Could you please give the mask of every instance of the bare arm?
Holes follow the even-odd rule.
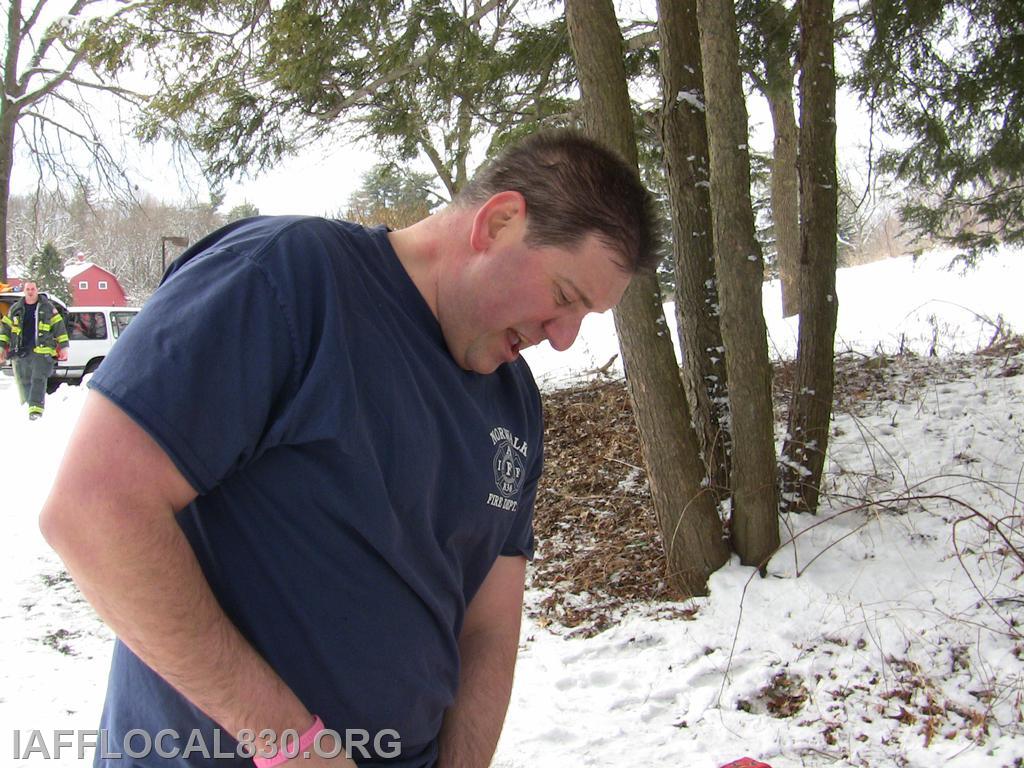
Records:
[[[269,729],[280,735],[287,728],[303,733],[313,721],[313,715],[229,621],[217,602],[188,542],[173,516],[197,495],[160,446],[120,409],[98,393],[90,392],[67,448],[59,473],[41,514],[40,525],[46,539],[60,555],[86,598],[132,651],[233,736],[243,729]],[[307,765],[355,765],[342,757],[328,763],[310,759]]]
[[[461,666],[459,689],[452,707],[446,712],[439,740],[439,768],[486,768],[490,763],[504,722],[512,687],[513,675],[518,647],[526,562],[524,557],[499,557],[467,609],[466,618],[459,639]]]

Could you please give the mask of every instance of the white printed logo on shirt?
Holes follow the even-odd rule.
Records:
[[[504,427],[496,427],[490,431],[491,440],[496,449],[492,463],[494,478],[498,493],[489,493],[487,502],[490,506],[507,511],[516,511],[518,504],[517,497],[523,486],[525,479],[525,459],[529,453],[527,444]]]

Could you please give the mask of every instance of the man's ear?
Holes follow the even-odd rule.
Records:
[[[471,234],[471,245],[475,252],[485,252],[496,240],[525,228],[526,214],[526,201],[521,193],[513,191],[503,191],[494,195],[481,205],[474,216]]]

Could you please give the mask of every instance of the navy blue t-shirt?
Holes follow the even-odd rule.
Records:
[[[117,404],[160,444],[200,496],[177,516],[226,615],[313,712],[338,733],[357,728],[373,735],[397,731],[401,752],[388,766],[432,766],[442,717],[456,693],[459,670],[457,642],[466,607],[499,555],[533,557],[532,511],[542,463],[540,394],[521,359],[485,376],[460,369],[447,350],[440,326],[390,246],[386,232],[319,218],[265,217],[238,222],[206,238],[184,254],[97,372],[90,385]],[[118,642],[115,650],[101,728],[108,730],[108,753],[119,752],[132,728],[152,736],[171,728],[181,737],[163,741],[165,753],[184,748],[193,729],[201,729],[206,753],[214,755],[214,724]],[[203,760],[203,749],[180,758],[104,758],[97,750],[97,765],[249,765],[248,760]],[[235,749],[227,733],[216,734],[224,753]],[[384,755],[394,755],[394,738],[381,741]],[[139,734],[131,751],[142,751]]]

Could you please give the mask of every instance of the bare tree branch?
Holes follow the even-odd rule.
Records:
[[[33,28],[38,20],[41,13],[47,2],[47,0],[38,0],[37,4],[28,18],[24,22],[21,27],[21,31],[24,33]]]
[[[30,61],[26,70],[30,71],[38,67],[43,58],[53,44],[58,38],[58,33],[62,27],[56,22],[49,25],[45,34]],[[78,17],[85,6],[86,7],[92,0],[76,0],[73,6],[62,16],[69,17]],[[22,93],[27,87],[27,82],[23,77],[19,83],[22,88]],[[26,33],[30,30],[26,29]]]
[[[96,81],[83,80],[72,75],[71,77],[67,78],[66,82],[88,90],[109,93],[129,101],[138,101],[146,98],[147,94],[132,90],[121,86],[106,84]]]
[[[34,91],[25,93],[12,104],[12,108],[19,111],[25,107],[32,105],[53,92],[68,80],[76,67],[84,60],[86,53],[82,48],[74,53],[70,62],[60,74]],[[27,85],[27,79],[23,77],[21,81]]]

